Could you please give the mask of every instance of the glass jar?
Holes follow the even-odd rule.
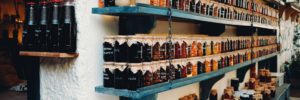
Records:
[[[160,40],[162,44],[160,47],[160,60],[165,60],[167,57],[167,44],[169,43],[165,42],[168,40],[164,37],[160,37]]]
[[[114,47],[115,37],[113,36],[106,36],[104,39],[103,47],[103,51],[104,53],[103,54],[105,63],[106,62],[114,62],[115,61],[114,56]]]
[[[115,46],[114,50],[115,58],[116,62],[128,62],[128,51],[129,47],[127,41],[127,36],[117,36],[115,40]]]
[[[212,64],[212,71],[217,71],[218,69],[218,61],[215,59],[213,59],[211,60]]]
[[[143,40],[141,40],[145,42],[143,42],[142,53],[142,57],[144,62],[151,62],[152,60],[152,53],[153,41],[153,37],[149,36],[144,36]]]
[[[115,67],[112,62],[105,62],[104,65],[103,75],[104,87],[114,87],[114,71]]]
[[[192,65],[192,76],[197,76],[198,75],[198,71],[197,60],[193,59],[190,59],[190,61]]]
[[[182,72],[181,70],[182,74],[181,72],[181,78],[186,78],[187,76],[187,69],[188,71],[187,66],[187,61],[185,60],[181,60]]]
[[[127,77],[125,70],[125,68],[126,68],[128,67],[126,63],[115,63],[114,78],[114,87],[117,89],[125,89],[127,88],[127,84],[126,79],[127,81],[126,77]]]
[[[152,48],[152,59],[153,61],[157,61],[160,60],[160,45],[162,41],[159,41],[161,40],[157,37],[155,37],[153,38],[154,44]]]
[[[167,64],[166,71],[167,75],[165,76],[167,76],[167,80],[175,80],[175,66],[172,64],[167,63],[166,66]]]
[[[132,63],[128,65],[130,66],[126,68],[125,71],[124,75],[128,76],[126,77],[127,79],[126,78],[127,85],[127,89],[131,90],[135,90],[143,86],[142,78],[143,80],[144,76],[143,78],[143,71],[142,73],[143,68],[141,63],[136,63],[138,64]]]
[[[207,73],[211,72],[211,62],[209,60],[205,60],[204,62],[205,66],[205,73]]]
[[[192,77],[193,76],[192,73],[192,69],[193,65],[189,60],[189,63],[188,61],[186,65],[187,69],[187,77]]]
[[[128,36],[128,41],[127,39],[129,48],[128,52],[129,62],[130,63],[138,63],[142,62],[143,58],[142,60],[142,53],[143,43],[140,41],[143,41],[143,37],[139,36]]]
[[[160,70],[161,66],[160,68],[160,62],[156,61],[151,63],[154,65],[152,66],[153,72],[153,82],[152,80],[153,84],[160,83],[163,81],[160,79]]]
[[[201,61],[197,61],[197,69],[198,67],[197,73],[200,74],[204,73],[204,65]]]
[[[160,63],[160,79],[162,82],[166,82],[168,80],[167,77],[167,66],[168,66],[166,61],[159,61]]]
[[[177,60],[173,60],[172,63],[174,63],[175,69],[175,79],[179,79],[183,76],[181,76],[182,71],[181,60],[179,59],[175,59]]]
[[[191,47],[190,51],[191,49],[190,53],[190,57],[196,57],[197,55],[197,39],[193,38],[192,37]]]
[[[186,38],[181,38],[182,43],[181,46],[181,58],[187,58],[188,49],[188,45],[186,41],[188,39]]]
[[[181,46],[182,42],[181,41],[179,38],[174,38],[176,39],[172,42],[176,43],[174,44],[175,50],[175,59],[181,58]]]
[[[142,84],[143,88],[145,86],[149,86],[153,84],[153,64],[150,62],[144,62],[142,67],[143,69],[143,77],[142,81],[143,85]]]
[[[198,56],[203,56],[203,48],[202,41],[199,39],[197,43],[197,52]]]
[[[233,60],[233,56],[231,54],[229,57],[229,66],[233,66],[234,65]]]

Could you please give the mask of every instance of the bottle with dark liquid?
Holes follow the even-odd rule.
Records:
[[[38,49],[39,47],[38,51],[46,51],[48,50],[47,46],[48,48],[47,42],[48,44],[50,31],[48,26],[49,22],[48,19],[49,21],[49,10],[48,5],[46,1],[41,1],[40,3],[39,1],[38,11],[38,15],[40,15],[38,19],[38,25],[35,29],[35,45]]]
[[[36,11],[36,4],[33,2],[28,2],[27,4],[26,2],[25,13],[26,14],[25,17],[24,28],[23,32],[22,49],[25,50],[26,50],[30,51],[35,50],[34,43],[34,41],[35,29],[37,25],[36,18],[37,14],[36,16],[37,9]]]
[[[195,4],[195,0],[190,0],[189,4],[190,8],[189,7],[190,11],[191,12],[195,12],[196,5]]]
[[[77,25],[75,17],[75,9],[71,2],[66,2],[63,7],[62,9],[63,15],[62,13],[62,18],[60,26],[62,28],[60,33],[61,38],[60,39],[60,44],[61,52],[76,52],[76,48],[77,34]]]
[[[51,21],[49,25],[50,32],[49,36],[50,40],[48,43],[49,50],[54,52],[58,52],[59,51],[58,47],[59,49],[59,42],[61,37],[60,34],[61,31],[59,18],[61,18],[61,11],[60,2],[61,4],[60,0],[52,0],[52,2],[50,6],[50,19]],[[105,49],[106,46],[105,45],[107,45],[107,46],[110,45],[110,49],[113,45],[111,44],[107,44],[105,43],[103,44],[104,48]],[[106,50],[103,51],[105,52],[103,53],[106,53]]]

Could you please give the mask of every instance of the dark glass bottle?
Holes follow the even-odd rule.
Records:
[[[49,10],[48,5],[46,1],[41,1],[40,3],[39,1],[38,14],[39,16],[38,21],[39,21],[38,25],[35,29],[35,45],[38,49],[38,51],[46,51],[48,50],[48,46],[47,44],[49,40],[49,36],[50,32],[48,25],[49,25]]]
[[[183,76],[181,76],[182,70],[182,68],[180,64],[177,64],[177,68],[175,70],[175,79],[179,79]]]
[[[30,51],[35,50],[34,43],[34,39],[35,31],[34,31],[36,27],[37,22],[36,21],[36,16],[37,18],[36,11],[37,13],[36,4],[33,2],[28,2],[27,4],[26,2],[25,13],[25,18],[23,34],[22,47],[23,50],[27,50]]]
[[[195,12],[196,5],[195,4],[195,0],[189,0],[190,1],[189,4],[190,9],[189,7],[190,11],[191,12]]]
[[[49,37],[50,41],[48,43],[49,50],[54,52],[58,52],[60,50],[58,49],[60,44],[59,42],[61,37],[60,34],[61,30],[60,25],[61,22],[59,21],[61,17],[61,10],[60,3],[62,3],[58,0],[53,0],[52,4],[50,6],[50,16],[49,16],[51,20],[50,24],[49,25],[50,32]]]
[[[196,8],[195,9],[196,13],[201,13],[201,7],[202,5],[200,0],[196,3]]]
[[[75,9],[73,5],[69,2],[66,2],[63,7],[62,9],[63,15],[62,13],[62,18],[60,26],[62,28],[60,34],[61,32],[60,45],[61,52],[76,52],[77,30],[77,26],[75,16]]]
[[[105,7],[114,6],[115,6],[115,0],[104,0],[104,3]]]

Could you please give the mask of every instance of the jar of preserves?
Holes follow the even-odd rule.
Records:
[[[114,87],[114,73],[115,67],[112,62],[105,62],[104,65],[103,75],[104,87]]]
[[[160,65],[160,79],[162,82],[166,82],[168,80],[167,77],[167,66],[168,66],[166,61],[159,61]]]
[[[154,83],[153,80],[154,80],[153,77],[153,68],[155,65],[150,62],[144,62],[142,68],[143,68],[142,72],[143,70],[143,77],[142,81],[143,85],[141,86],[149,86],[153,84]]]
[[[211,60],[212,64],[212,71],[217,71],[218,69],[218,60],[214,59]]]
[[[181,58],[181,46],[182,42],[181,41],[179,38],[175,38],[173,42],[175,42],[174,46],[175,48],[175,59]]]
[[[162,37],[160,38],[162,42],[163,41],[165,40],[165,42],[163,42],[161,46],[160,47],[160,60],[164,60],[167,59],[167,46],[168,42],[167,44],[166,40],[167,42],[166,38]]]
[[[117,89],[125,89],[127,88],[126,77],[127,77],[126,74],[125,69],[128,67],[126,63],[115,63],[114,76],[114,87]]]
[[[192,66],[192,76],[197,76],[198,75],[198,71],[197,60],[193,59],[188,60],[191,62]]]
[[[153,39],[154,43],[152,49],[152,59],[153,61],[157,61],[160,60],[160,44],[164,42],[159,39],[161,38],[155,37]]]
[[[197,45],[197,52],[198,56],[203,56],[203,48],[202,41],[200,40],[198,40]]]
[[[200,74],[204,73],[204,65],[201,61],[197,61],[197,66],[198,70],[197,68],[197,73]]]
[[[233,60],[233,56],[231,54],[229,57],[229,66],[233,66],[234,65]]]
[[[142,41],[144,41],[143,44],[142,50],[142,54],[143,62],[151,62],[152,60],[152,53],[153,41],[153,37],[149,36],[144,36]]]
[[[173,60],[175,57],[175,47],[173,43],[169,43],[169,41],[166,46],[166,59],[172,58]]]
[[[169,64],[168,62],[166,69],[166,71],[167,75],[166,73],[167,79],[168,80],[175,80],[175,66],[173,64]]]
[[[152,62],[153,67],[152,65],[153,72],[153,76],[152,80],[153,78],[152,83],[154,84],[163,82],[162,81],[160,78],[160,70],[161,66],[160,68],[160,62],[156,61],[154,62]]]
[[[196,57],[198,55],[197,52],[197,38],[192,38],[191,44],[190,49],[191,47],[190,51],[191,49],[190,53],[190,57]]]
[[[185,60],[181,60],[182,71],[181,72],[181,78],[186,78],[187,76],[187,69],[188,71],[187,66],[187,61]]]
[[[187,58],[188,49],[188,45],[186,41],[188,39],[186,38],[181,38],[182,42],[181,47],[181,58]]]
[[[182,71],[181,60],[179,59],[175,60],[173,60],[174,65],[175,69],[175,79],[179,79],[183,76],[181,76]]]
[[[192,69],[193,65],[189,60],[189,63],[188,61],[186,65],[187,71],[187,77],[192,77],[193,76],[192,73]]]
[[[114,47],[115,37],[113,36],[107,36],[104,38],[103,49],[103,53],[104,51],[103,56],[105,57],[103,57],[105,62],[114,62],[115,61],[114,56],[115,58],[114,53]]]
[[[204,62],[205,66],[205,73],[207,73],[211,72],[211,62],[209,60],[205,60]]]
[[[212,52],[211,49],[212,51],[211,44],[213,44],[213,41],[209,41],[211,42],[207,41],[206,44],[205,54],[207,55],[211,55]]]
[[[129,47],[127,41],[127,36],[117,36],[115,40],[115,49],[114,47],[115,61],[118,62],[128,62],[128,53]]]
[[[143,41],[143,37],[139,36],[128,36],[128,41],[127,39],[129,48],[128,53],[129,63],[138,63],[142,62],[142,53],[143,43],[140,42]]]
[[[143,84],[142,79],[144,78],[143,75],[142,69],[143,71],[142,64],[140,63],[131,63],[130,62],[129,67],[125,68],[125,73],[123,74],[127,76],[124,76],[127,78],[125,82],[127,83],[127,89],[131,90],[135,90],[143,86]]]

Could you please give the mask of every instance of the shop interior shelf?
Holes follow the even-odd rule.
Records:
[[[79,56],[79,54],[77,53],[67,53],[53,52],[42,52],[28,51],[20,51],[19,54],[21,56],[26,56],[41,57],[45,57],[60,58],[74,58]]]
[[[127,15],[145,15],[160,16],[167,17],[168,15],[168,8],[158,7],[145,4],[140,4],[138,3],[134,6],[117,6],[111,7],[97,8],[93,8],[92,11],[93,14],[112,15],[116,16]],[[195,13],[188,12],[175,9],[172,9],[172,17],[180,19],[190,20],[207,22],[223,24],[229,25],[242,26],[251,26],[251,22],[247,21],[233,20],[216,17],[210,16],[202,15]],[[256,27],[264,28],[269,29],[276,29],[278,28],[269,25],[259,24],[255,24],[254,22],[253,26]]]
[[[118,96],[133,98],[139,98],[154,94],[155,94],[166,91],[176,88],[199,82],[210,79],[223,74],[236,70],[257,62],[260,61],[268,59],[277,55],[279,53],[275,52],[277,53],[274,53],[261,57],[238,64],[228,67],[217,70],[219,71],[214,71],[209,73],[205,73],[192,77],[179,79],[153,85],[137,89],[136,91],[132,91],[124,89],[120,89],[108,88],[101,86],[97,86],[95,89],[96,92],[113,95]]]

